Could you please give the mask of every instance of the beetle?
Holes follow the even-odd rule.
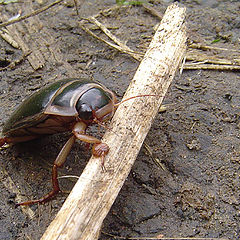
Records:
[[[37,200],[30,200],[25,202],[17,203],[17,206],[22,205],[28,205],[38,203],[44,203],[53,198],[60,190],[58,179],[58,168],[62,167],[76,139],[93,145],[92,150],[92,154],[103,159],[107,154],[109,150],[109,146],[98,139],[85,133],[88,126],[96,123],[100,124],[110,119],[113,115],[117,100],[115,94],[104,86],[96,82],[81,78],[62,79],[41,89],[25,100],[19,106],[6,122],[2,131],[3,136],[0,140],[0,147],[6,144],[13,144],[27,141],[47,135],[63,132],[71,131],[72,135],[64,145],[53,164],[52,171],[52,190],[48,194]]]

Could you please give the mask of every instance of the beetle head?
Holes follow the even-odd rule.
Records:
[[[77,109],[79,118],[83,121],[88,124],[90,124],[94,122],[104,122],[108,120],[113,116],[114,110],[114,105],[116,102],[116,98],[114,94],[114,93],[109,90],[101,88],[96,88],[96,87],[90,89],[83,94],[79,99],[77,103],[76,108]]]

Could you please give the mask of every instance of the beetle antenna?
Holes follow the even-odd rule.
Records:
[[[96,118],[95,117],[93,121],[96,123],[100,126],[106,129],[107,130],[114,132],[117,136],[118,134],[118,133],[114,131],[108,126],[103,122],[99,120]]]
[[[108,125],[107,127],[105,123],[101,121],[96,118],[94,118],[93,121],[94,122],[98,124],[100,126],[108,130],[109,130],[109,129]]]
[[[116,108],[121,104],[129,100],[140,97],[142,97],[151,96],[156,97],[160,95],[149,94],[145,94],[147,95],[139,95],[131,97],[128,98],[121,101],[122,102],[116,103],[114,104],[114,108]]]
[[[113,106],[115,108],[116,108],[121,104],[129,100],[139,97],[144,97],[148,96],[157,97],[160,95],[150,94],[146,94],[142,95],[139,95],[127,98],[128,99],[125,99],[118,103],[114,103]],[[93,122],[94,122],[100,126],[108,130],[112,131],[113,130],[109,128],[105,123],[98,119],[95,115],[95,111],[94,110],[92,111],[94,116]],[[111,92],[110,92],[113,96],[113,102],[117,101],[116,100],[115,94],[114,96]],[[116,132],[114,133],[118,135]]]

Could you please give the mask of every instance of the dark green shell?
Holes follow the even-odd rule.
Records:
[[[63,116],[77,116],[77,113],[75,107],[77,101],[81,95],[88,90],[95,87],[102,87],[97,83],[93,82],[86,79],[66,79],[58,81],[38,91],[21,103],[5,124],[2,133],[7,136],[9,132],[13,132],[21,128],[26,128],[34,126],[41,122],[45,120],[49,114]]]

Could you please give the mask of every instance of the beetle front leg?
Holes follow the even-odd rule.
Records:
[[[25,205],[29,205],[37,203],[44,203],[48,201],[61,191],[59,186],[58,179],[58,174],[57,170],[60,166],[61,168],[65,162],[68,155],[76,139],[75,136],[72,136],[65,144],[58,155],[54,163],[52,170],[52,187],[53,187],[52,191],[40,199],[36,200],[32,200],[16,204],[16,206]]]
[[[92,148],[92,152],[93,156],[97,157],[101,157],[102,163],[102,168],[104,171],[104,159],[107,154],[108,154],[109,150],[109,146],[105,143],[101,142],[102,141],[92,136],[86,135],[85,132],[85,128],[84,130],[78,127],[82,124],[81,123],[77,123],[72,131],[76,138],[82,141],[87,143],[94,144]]]
[[[92,148],[92,154],[97,157],[101,157],[102,170],[105,170],[104,163],[104,159],[107,154],[108,154],[109,150],[109,146],[105,143],[101,143],[103,142],[99,143],[95,143]]]

